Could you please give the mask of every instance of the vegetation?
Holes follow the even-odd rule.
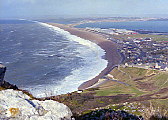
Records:
[[[113,81],[110,81],[105,84],[106,86],[106,88],[100,88],[100,90],[97,90],[96,93],[97,96],[111,96],[121,94],[130,94],[134,96],[138,96],[143,94],[143,92],[139,91],[139,90],[132,86],[127,86],[120,83],[117,83]],[[108,87],[109,86],[111,87]]]
[[[119,35],[119,37],[123,37],[125,38],[129,37],[138,38],[142,37],[140,38],[148,38],[146,37],[151,38],[153,39],[151,40],[158,41],[168,41],[168,36],[166,35],[156,35],[142,34],[134,34],[130,35]]]
[[[116,104],[110,105],[104,108],[96,109],[89,111],[84,114],[80,116],[80,119],[84,119],[90,118],[90,119],[94,117],[95,119],[96,117],[101,118],[107,119],[109,118],[128,119],[132,118],[133,119],[141,119],[143,116],[143,118],[153,120],[154,118],[158,120],[167,120],[168,118],[166,117],[168,114],[167,109],[168,111],[168,108],[163,108],[156,103],[157,102],[146,101],[144,102],[138,102],[128,103],[128,102],[120,104]],[[109,114],[110,112],[110,116]],[[118,116],[115,116],[116,115]]]
[[[75,119],[78,120],[96,119],[97,118],[108,119],[112,118],[121,119],[129,119],[126,117],[133,118],[140,118],[142,117],[148,119],[156,119],[161,120],[168,119],[168,86],[168,72],[157,71],[155,70],[150,70],[139,68],[129,67],[125,68],[121,66],[118,68],[114,68],[109,74],[114,77],[104,76],[108,81],[96,88],[92,88],[85,90],[81,93],[74,92],[69,94],[54,96],[44,98],[40,98],[37,100],[54,100],[63,103],[69,107],[73,113]],[[22,91],[29,95],[33,99],[37,99],[32,96],[28,91]],[[5,88],[0,87],[0,90],[5,89]]]
[[[5,90],[5,88],[0,86],[0,91],[3,90]]]
[[[19,89],[18,88],[16,85],[13,85],[8,82],[6,82],[5,80],[4,85],[0,86],[0,91],[3,90],[9,89],[13,89],[16,90],[21,91],[25,94],[27,95],[32,99],[37,99],[31,94],[30,93],[30,92],[25,90]]]
[[[168,111],[167,102],[168,97],[167,92],[168,92],[167,83],[168,73],[155,70],[148,70],[140,68],[128,67],[126,68],[122,67],[114,68],[110,73],[115,80],[111,80],[112,78],[105,76],[110,81],[108,81],[96,88],[92,88],[85,90],[81,93],[74,92],[70,94],[50,97],[42,99],[50,99],[58,101],[67,105],[72,111],[74,116],[77,120],[88,119],[92,119],[98,117],[103,114],[105,116],[101,116],[104,120],[107,117],[109,112],[116,113],[116,114],[121,113],[123,116],[122,111],[124,111],[124,114],[133,114],[134,117],[139,117],[141,116],[145,118],[152,119],[154,118],[163,119],[159,117],[162,116],[164,120],[168,117],[168,113],[162,111]],[[102,113],[99,111],[105,111]],[[109,116],[110,119],[113,116]]]

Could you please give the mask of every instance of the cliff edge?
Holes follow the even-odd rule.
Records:
[[[70,109],[65,105],[56,101],[50,100],[41,101],[37,100],[31,100],[31,98],[27,95],[22,92],[23,91],[18,91],[11,89],[6,89],[8,90],[4,90],[0,91],[0,119],[5,119],[28,120],[70,120],[72,115],[72,113]]]

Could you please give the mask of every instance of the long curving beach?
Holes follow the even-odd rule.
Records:
[[[92,42],[96,43],[98,45],[103,49],[104,49],[106,53],[105,58],[107,61],[108,59],[108,64],[106,68],[97,76],[91,80],[89,80],[85,82],[81,85],[80,85],[78,89],[85,89],[93,85],[98,82],[99,78],[101,78],[105,75],[109,73],[113,68],[115,65],[120,64],[121,60],[122,59],[120,54],[117,49],[117,45],[111,41],[110,41],[95,33],[93,33],[76,28],[67,26],[67,25],[60,24],[54,23],[47,23],[49,24],[60,28],[65,30],[66,31],[67,31],[73,35],[77,36],[84,39],[89,40]]]

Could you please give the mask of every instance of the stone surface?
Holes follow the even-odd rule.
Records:
[[[23,93],[21,92],[23,91],[16,91],[11,89],[7,89],[7,90],[0,91],[0,119],[7,120],[5,119],[23,120],[69,120],[71,119],[72,113],[68,107],[63,104],[56,101],[50,100],[43,101],[33,100],[27,95]]]
[[[1,87],[4,83],[4,76],[6,71],[6,67],[1,64],[0,65],[0,85]]]

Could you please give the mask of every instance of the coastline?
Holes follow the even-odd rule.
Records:
[[[86,20],[81,22],[69,24],[71,27],[77,26],[83,24],[90,23],[103,22],[122,22],[135,21],[145,21],[154,20],[157,18],[138,18],[136,19],[131,19],[133,20],[127,19],[121,19],[119,20],[111,19],[112,20],[108,19],[96,20]]]
[[[71,27],[70,27],[67,25],[60,24],[54,23],[46,23],[57,27],[58,27],[64,30],[69,32],[71,34],[79,37],[90,41],[95,43],[101,47],[101,48],[105,50],[106,54],[105,52],[105,58],[108,62],[107,66],[99,75],[92,79],[85,82],[78,87],[79,90],[87,89],[89,87],[93,85],[98,82],[98,80],[104,76],[105,75],[109,73],[113,68],[115,66],[121,62],[122,58],[120,54],[117,49],[117,45],[111,41],[108,40],[97,34],[82,30],[77,28]]]

